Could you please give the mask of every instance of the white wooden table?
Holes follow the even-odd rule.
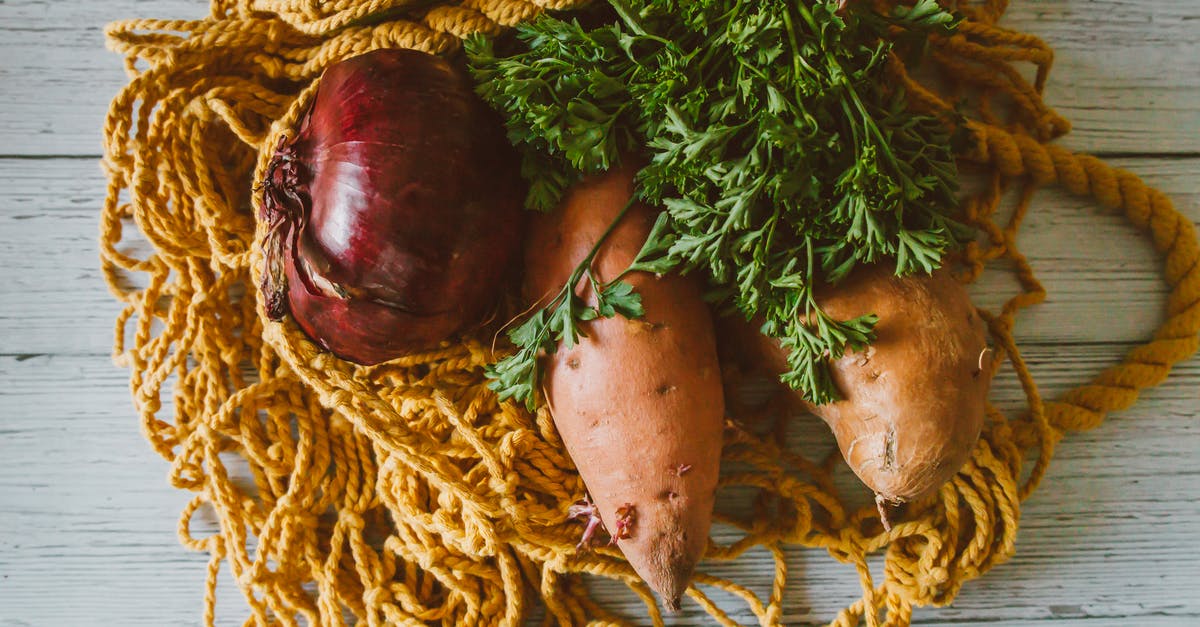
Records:
[[[109,362],[111,328],[117,309],[97,272],[97,218],[104,184],[98,164],[102,120],[108,101],[124,81],[119,58],[103,51],[102,24],[121,17],[198,17],[206,11],[202,0],[0,0],[0,626],[199,625],[205,556],[184,551],[175,540],[176,517],[186,498],[166,485],[166,466],[142,440],[129,397],[126,374]],[[952,608],[917,610],[918,624],[1070,625],[1200,625],[1200,360],[1192,359],[1131,410],[1110,417],[1100,429],[1066,438],[1042,487],[1024,506],[1016,557],[966,587]],[[1165,190],[1193,220],[1200,220],[1200,0],[1014,0],[1006,24],[1045,37],[1059,52],[1048,100],[1077,125],[1063,144],[1104,156]],[[1152,249],[1114,214],[1057,192],[1040,194],[1021,241],[1051,293],[1047,302],[1020,320],[1019,335],[1047,396],[1063,391],[1116,359],[1130,344],[1146,337],[1163,304],[1163,289]],[[854,572],[817,551],[794,551],[787,619],[799,623],[825,621],[859,594]],[[997,272],[973,288],[980,303],[994,306],[1011,283]],[[241,624],[242,603],[227,580],[221,589],[220,624]],[[1013,379],[1000,379],[993,398],[1012,405],[1021,397]],[[764,582],[770,577],[761,561],[738,565],[746,580]],[[709,624],[693,604],[675,624]],[[636,612],[623,595],[611,604]],[[1083,233],[1088,245],[1071,243]]]

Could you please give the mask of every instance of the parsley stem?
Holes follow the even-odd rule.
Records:
[[[590,268],[591,263],[599,251],[604,241],[609,237],[632,207],[639,201],[636,190],[623,207],[601,235],[591,249],[583,262],[574,274],[575,280],[581,277],[584,270]]]
[[[547,308],[551,308],[563,298],[570,298],[570,294],[574,291],[579,281],[585,274],[591,274],[591,264],[605,241],[609,237],[631,208],[639,200],[636,191],[600,236],[586,255],[571,274],[563,288]],[[593,278],[591,283],[598,288],[600,284]]]
[[[649,36],[649,34],[638,18],[634,16],[633,12],[627,4],[622,0],[608,0],[610,5],[612,6],[618,15],[635,34],[643,36]]]
[[[790,10],[785,10],[783,13],[785,28],[788,34],[792,50],[793,72],[798,76],[803,74],[801,64],[802,58],[798,41],[792,19]],[[796,98],[798,102],[801,101],[799,87],[799,82],[796,85]]]

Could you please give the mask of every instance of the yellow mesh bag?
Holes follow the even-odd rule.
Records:
[[[576,554],[579,526],[566,522],[566,507],[584,491],[545,411],[534,414],[498,401],[486,388],[481,368],[493,358],[482,337],[374,367],[357,367],[322,352],[290,322],[264,324],[256,294],[261,262],[252,195],[279,133],[293,124],[312,97],[314,81],[331,63],[378,48],[403,47],[450,54],[468,32],[495,32],[571,0],[334,0],[213,0],[209,17],[197,21],[129,20],[108,27],[109,46],[125,56],[130,84],[114,99],[105,124],[108,189],[101,220],[101,264],[114,296],[125,304],[115,328],[115,360],[131,372],[131,391],[147,438],[171,466],[170,483],[194,494],[178,525],[183,545],[210,554],[204,618],[213,624],[217,573],[229,569],[251,609],[247,624],[518,625],[540,602],[548,622],[566,625],[626,624],[591,600],[583,573],[622,581],[644,600],[651,621],[662,622],[652,596],[614,549]],[[963,254],[964,280],[972,280],[990,260],[1007,259],[1015,268],[1021,289],[996,312],[984,312],[996,345],[1015,370],[1028,398],[1028,410],[1007,417],[994,408],[971,462],[935,496],[908,506],[902,521],[884,533],[871,506],[851,509],[830,480],[834,458],[818,462],[733,422],[726,433],[722,492],[757,491],[753,515],[718,512],[717,520],[742,531],[731,544],[710,543],[707,560],[731,560],[758,546],[774,557],[774,582],[766,596],[701,570],[688,594],[721,624],[735,624],[703,591],[715,587],[735,595],[762,625],[780,624],[787,574],[783,546],[820,547],[858,571],[863,592],[833,619],[833,624],[906,625],[915,605],[947,605],[963,584],[1012,555],[1020,504],[1036,487],[1063,433],[1097,426],[1109,411],[1126,408],[1196,349],[1200,323],[1200,257],[1194,229],[1165,196],[1129,173],[1051,144],[1069,125],[1040,99],[1053,54],[1039,39],[997,26],[1005,0],[958,6],[968,18],[955,36],[932,41],[931,62],[941,90],[916,82],[895,59],[889,69],[925,111],[942,109],[965,95],[974,103],[967,126],[971,141],[960,162],[987,182],[964,203],[968,218],[984,235]],[[1153,240],[1170,293],[1164,317],[1150,341],[1129,351],[1124,360],[1053,402],[1042,400],[1011,334],[1016,313],[1046,296],[1015,240],[1035,188],[1055,183],[1120,210]],[[201,507],[211,508],[220,526],[215,534],[196,539],[188,523]],[[1000,221],[1002,194],[1018,191],[1012,216]],[[884,552],[883,573],[870,572],[867,556]],[[149,253],[131,254],[131,242],[143,239]]]

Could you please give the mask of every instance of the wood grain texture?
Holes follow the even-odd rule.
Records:
[[[0,337],[7,338],[3,353],[108,354],[113,321],[120,307],[104,288],[98,267],[97,212],[105,182],[96,159],[0,159],[5,185],[0,186],[0,269]],[[1148,239],[1129,225],[1117,211],[1102,209],[1056,188],[1039,191],[1018,242],[1049,291],[1047,301],[1019,317],[1018,339],[1035,342],[1089,342],[1099,338],[1123,343],[1145,338],[1165,300],[1158,260]],[[1131,170],[1172,196],[1180,211],[1200,225],[1200,188],[1195,184],[1200,158],[1113,159],[1112,164]],[[997,264],[970,290],[979,307],[996,308],[1017,288],[1009,269]],[[1088,233],[1087,243],[1075,243],[1063,233]]]
[[[1156,0],[1150,3],[1121,0],[1027,0],[1013,2],[1002,24],[1041,36],[1056,48],[1056,65],[1047,90],[1047,101],[1075,123],[1075,130],[1063,143],[1077,150],[1107,153],[1200,153],[1200,134],[1179,132],[1200,127],[1200,63],[1187,61],[1200,58],[1200,4],[1190,0]],[[109,100],[125,80],[119,57],[104,50],[103,26],[113,20],[138,17],[199,19],[207,13],[203,0],[111,0],[83,2],[58,2],[51,0],[12,0],[0,4],[0,85],[4,85],[4,112],[11,120],[0,127],[0,155],[99,155],[103,117]]]
[[[1197,105],[1200,87],[1200,26],[1200,3],[1190,0],[1127,1],[1123,0],[1015,0],[1001,24],[1016,30],[1038,35],[1055,48],[1055,66],[1046,90],[1046,101],[1073,123],[1074,131],[1062,144],[1081,151],[1106,153],[1119,152],[1140,154],[1195,153],[1200,149],[1200,110]]]
[[[0,556],[0,625],[135,625],[194,624],[200,608],[204,558],[175,545],[175,520],[187,497],[165,487],[166,465],[138,435],[123,373],[99,356],[0,357],[4,422],[0,446]],[[1040,490],[1026,503],[1016,557],[966,588],[952,608],[919,610],[920,624],[990,620],[1050,621],[1081,618],[1200,617],[1200,598],[1182,592],[1196,578],[1200,552],[1200,459],[1195,450],[1200,431],[1194,416],[1200,400],[1200,361],[1185,363],[1167,383],[1149,393],[1137,411],[1117,415],[1092,432],[1072,435],[1064,442]],[[788,624],[828,620],[839,607],[859,594],[854,571],[817,550],[788,550],[793,579],[787,598]],[[1078,346],[1065,357],[1061,345],[1026,347],[1027,356],[1047,394],[1065,390],[1083,374],[1105,365],[1127,347],[1117,344]],[[703,570],[734,576],[753,589],[766,590],[772,568],[766,552],[752,552],[736,563],[702,563]],[[832,447],[832,438],[815,419],[797,418],[788,439],[793,449],[817,456]],[[605,583],[595,587],[608,606],[635,617],[641,605],[620,588]],[[1022,396],[1010,373],[1003,373],[992,398],[1004,407],[1019,404]],[[223,579],[221,615],[232,624],[242,603],[229,581]],[[709,625],[691,604],[674,625]],[[844,472],[840,483],[865,501],[870,496]],[[201,535],[214,529],[208,518],[192,530]]]
[[[101,155],[103,122],[110,101],[127,80],[120,57],[105,50],[104,26],[113,20],[135,18],[199,19],[207,14],[207,3],[202,0],[130,0],[74,2],[51,0],[19,0],[0,3],[0,100],[4,123],[0,125],[0,155]]]
[[[111,0],[84,2],[0,1],[0,625],[197,625],[200,621],[206,556],[182,550],[175,540],[176,517],[188,497],[166,485],[167,466],[143,440],[129,399],[127,374],[110,364],[111,328],[118,306],[107,293],[97,268],[97,213],[104,185],[97,161],[106,104],[125,81],[119,58],[103,51],[103,23],[123,17],[202,17],[204,0]],[[1129,411],[1111,416],[1099,429],[1066,437],[1042,486],[1024,506],[1017,556],[966,587],[952,607],[918,609],[917,625],[1200,625],[1200,421],[1200,360],[1192,359]],[[1064,144],[1079,150],[1127,154],[1114,161],[1169,193],[1194,222],[1200,218],[1200,4],[1193,0],[1014,0],[1005,24],[1042,36],[1059,51],[1047,99],[1076,124]],[[1058,191],[1040,192],[1019,240],[1051,294],[1046,302],[1021,316],[1017,335],[1046,397],[1058,395],[1116,360],[1136,341],[1145,339],[1163,305],[1163,287],[1150,244],[1114,213]],[[786,624],[827,621],[860,592],[854,571],[820,551],[790,549]],[[705,563],[701,567],[766,592],[772,565],[763,551],[731,564]],[[797,418],[789,438],[792,447],[815,454],[829,449],[833,439],[816,420]],[[971,289],[980,305],[994,307],[1013,287],[1003,268],[995,268]],[[228,573],[221,573],[219,625],[241,624],[244,605]],[[641,604],[619,588],[599,581],[594,589],[606,605],[634,619],[641,615]],[[1001,407],[1017,408],[1023,397],[1010,372],[1003,372],[992,395]],[[712,625],[692,602],[672,625]],[[845,472],[839,482],[865,500],[869,495]],[[215,521],[206,517],[193,524],[197,536],[213,531]]]

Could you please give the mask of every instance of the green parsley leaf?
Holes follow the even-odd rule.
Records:
[[[611,168],[628,154],[640,159],[636,197],[665,209],[628,272],[696,272],[706,279],[719,308],[766,321],[762,329],[789,349],[789,371],[781,378],[817,404],[837,399],[829,362],[872,341],[874,317],[835,322],[815,305],[814,286],[841,280],[859,264],[894,258],[898,273],[930,272],[941,264],[943,255],[973,234],[955,219],[958,179],[950,130],[956,121],[914,114],[903,91],[888,84],[883,71],[891,53],[920,56],[930,37],[951,35],[961,19],[932,0],[919,0],[888,15],[875,13],[870,3],[825,0],[608,0],[576,14],[544,14],[516,28],[513,38],[500,44],[478,37],[467,40],[466,51],[479,94],[504,117],[510,139],[523,153],[523,173],[530,181],[529,207],[544,210],[553,207],[578,178]],[[580,337],[571,325],[601,316],[642,316],[640,299],[619,276],[603,286],[586,274],[599,304],[593,311],[563,295],[536,324],[554,329],[535,333],[539,351],[554,351],[556,338],[569,347]],[[496,389],[527,399],[529,371],[537,375],[537,363],[497,372]],[[517,358],[536,361],[538,353],[515,339]],[[586,275],[585,264],[567,285],[573,286]]]

